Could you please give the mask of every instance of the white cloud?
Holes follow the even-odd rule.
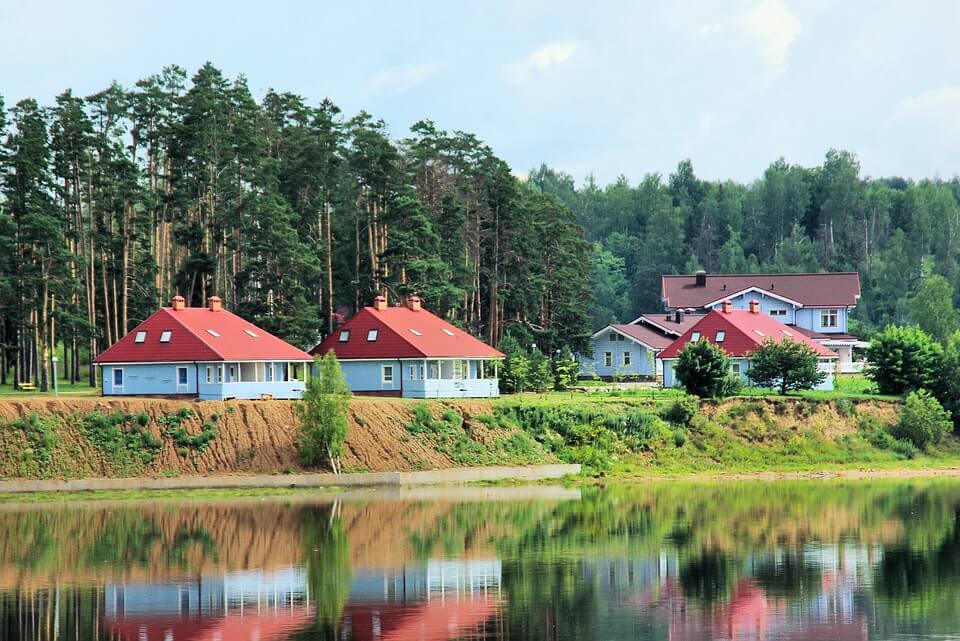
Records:
[[[375,93],[392,95],[402,93],[410,90],[421,84],[431,77],[442,71],[443,67],[440,63],[421,63],[382,70],[371,77],[368,83],[370,90]]]
[[[747,37],[758,47],[761,58],[774,77],[787,71],[789,50],[801,30],[801,24],[799,18],[789,10],[783,0],[763,0],[750,5],[747,9],[731,19],[717,23],[703,25],[697,30],[700,36],[710,36],[731,31]]]
[[[928,130],[941,140],[945,139],[952,143],[960,143],[960,85],[946,85],[902,100],[896,105],[886,124],[891,125],[918,125]]]
[[[527,58],[505,65],[503,69],[503,74],[507,81],[515,85],[523,85],[546,74],[549,69],[568,62],[573,56],[580,46],[579,42],[566,40],[550,42],[545,44],[531,53]]]

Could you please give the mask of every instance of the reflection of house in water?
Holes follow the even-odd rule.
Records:
[[[104,620],[120,638],[141,641],[225,641],[255,639],[262,641],[282,638],[313,623],[315,601],[304,569],[291,567],[271,572],[245,571],[198,577],[194,581],[108,584],[104,588]],[[418,639],[444,640],[485,629],[497,613],[500,595],[501,567],[499,560],[447,561],[438,560],[386,572],[371,570],[355,572],[341,627],[344,639],[401,641]]]

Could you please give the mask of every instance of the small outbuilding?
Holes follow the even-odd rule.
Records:
[[[499,396],[498,364],[503,354],[454,325],[422,308],[419,296],[408,297],[403,306],[388,306],[385,296],[377,296],[372,307],[364,307],[311,351],[315,355],[323,355],[332,350],[338,358],[347,382],[353,392],[357,394],[419,398],[475,398]]]
[[[101,368],[103,396],[149,396],[195,398],[203,400],[253,399],[297,399],[302,396],[312,360],[310,355],[223,308],[220,297],[210,297],[207,307],[187,307],[183,296],[175,296],[171,306],[161,308],[119,341],[100,354],[94,361]]]

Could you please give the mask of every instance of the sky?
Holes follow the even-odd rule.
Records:
[[[636,184],[647,173],[668,174],[687,157],[700,178],[753,181],[777,158],[808,166],[818,165],[830,147],[856,152],[865,176],[951,177],[960,172],[960,11],[959,1],[763,0],[570,2],[557,0],[287,2],[190,0],[0,0],[0,92],[9,106],[28,95],[48,104],[66,88],[87,96],[116,81],[127,86],[173,63],[192,73],[209,60],[231,77],[244,74],[258,99],[269,88],[295,92],[316,103],[329,96],[349,116],[363,109],[386,121],[394,138],[404,138],[413,122],[431,118],[440,129],[469,131],[483,140],[520,175],[542,163],[571,174],[580,183],[591,174],[603,185],[622,175]]]

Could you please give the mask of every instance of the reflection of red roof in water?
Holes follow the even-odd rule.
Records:
[[[231,614],[219,617],[203,618],[140,617],[120,618],[107,621],[109,629],[120,638],[131,641],[201,641],[258,639],[262,641],[279,640],[292,632],[305,627],[313,621],[313,608],[286,609],[259,615],[247,615]]]
[[[370,641],[376,638],[386,641],[444,641],[461,636],[462,632],[487,621],[497,611],[497,600],[490,596],[466,599],[447,596],[446,601],[437,600],[407,607],[386,605],[348,605],[344,615],[350,617],[352,638],[357,641]],[[373,617],[375,613],[378,617],[380,632],[379,637],[374,635]]]

